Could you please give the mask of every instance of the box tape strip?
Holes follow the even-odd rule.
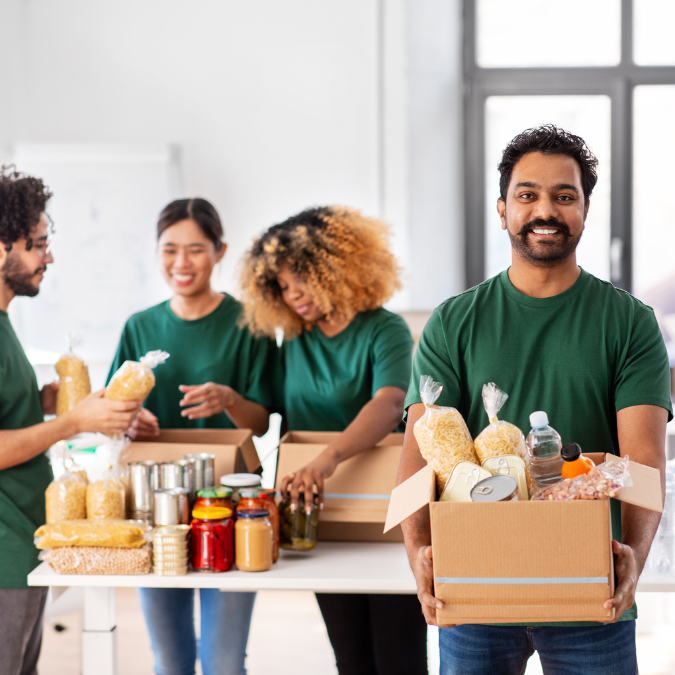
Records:
[[[567,577],[535,578],[500,578],[456,577],[436,577],[436,584],[532,584],[607,584],[609,579],[605,576],[603,577]]]
[[[390,500],[390,494],[360,494],[338,493],[326,493],[323,498],[338,499],[358,499],[381,500]]]

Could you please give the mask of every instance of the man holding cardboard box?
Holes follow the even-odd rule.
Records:
[[[512,245],[512,267],[438,307],[424,329],[414,361],[413,373],[406,403],[408,421],[399,474],[399,484],[426,466],[413,434],[413,426],[425,411],[418,390],[421,375],[429,375],[445,387],[436,404],[460,410],[474,439],[486,424],[481,395],[482,384],[493,381],[510,395],[499,416],[527,431],[529,413],[545,409],[564,442],[577,441],[585,452],[608,452],[660,470],[663,484],[665,425],[672,416],[668,358],[653,311],[625,292],[588,274],[577,265],[575,251],[584,230],[598,162],[582,139],[550,124],[519,134],[505,149],[499,168],[501,193],[497,208]],[[612,532],[616,591],[603,605],[615,618],[614,623],[472,624],[440,628],[441,671],[442,675],[484,673],[521,674],[532,651],[538,650],[545,673],[568,674],[585,672],[636,675],[634,593],[659,521],[659,514],[628,504],[612,503]],[[406,544],[427,623],[437,624],[436,612],[445,606],[434,594],[434,575],[429,512],[425,507],[402,523]],[[563,534],[572,547],[580,534],[572,530]],[[479,530],[475,532],[475,546],[487,548]],[[518,538],[518,522],[512,522],[513,537]]]

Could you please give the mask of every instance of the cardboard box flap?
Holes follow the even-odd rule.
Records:
[[[663,509],[660,471],[655,468],[629,461],[629,472],[632,482],[632,486],[622,488],[616,498],[621,501],[661,513]],[[606,461],[620,461],[621,458],[607,454]]]
[[[435,473],[432,466],[428,465],[392,490],[384,531],[385,533],[403,521],[424,506],[436,499]]]

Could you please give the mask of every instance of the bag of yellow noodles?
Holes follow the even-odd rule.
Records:
[[[441,384],[434,382],[430,376],[421,376],[420,381],[420,397],[426,408],[424,415],[415,423],[413,431],[422,455],[435,471],[438,490],[441,492],[454,468],[459,462],[466,461],[479,464],[470,433],[462,416],[454,407],[441,407],[433,405],[440,395],[443,388]]]
[[[170,355],[160,350],[149,352],[138,361],[125,361],[113,375],[104,394],[104,398],[119,401],[144,401],[155,385],[155,377],[152,371],[157,365],[163,364]]]
[[[56,409],[56,414],[60,415],[71,410],[91,392],[91,387],[88,366],[74,353],[74,349],[81,344],[82,340],[81,336],[70,334],[67,336],[68,350],[55,364],[55,369],[59,377],[60,385],[57,392]]]
[[[529,457],[523,434],[519,428],[508,422],[498,419],[497,415],[509,396],[494,383],[486,383],[482,389],[482,397],[485,409],[490,423],[475,439],[474,444],[480,463],[491,457],[506,455],[515,455],[521,458],[525,464],[529,492],[531,495],[536,488],[531,469]]]
[[[126,493],[120,463],[123,454],[129,443],[129,439],[125,436],[113,438],[104,445],[97,448],[97,454],[103,457],[107,465],[107,469],[98,480],[89,484],[86,489],[86,518],[90,520],[101,519],[124,519],[126,508]]]

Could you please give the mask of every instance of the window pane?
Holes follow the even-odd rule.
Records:
[[[671,0],[634,0],[634,60],[637,65],[675,65],[675,3]]]
[[[547,123],[553,123],[584,138],[599,160],[599,180],[593,192],[585,230],[577,251],[577,260],[585,270],[608,281],[610,272],[609,255],[610,233],[610,144],[611,104],[608,96],[517,96],[501,97],[495,96],[486,100],[486,278],[493,276],[511,265],[511,247],[508,234],[502,230],[496,206],[499,195],[499,175],[497,168],[504,148],[510,140],[525,129]]]
[[[616,66],[620,61],[620,25],[621,21],[620,0],[568,0],[564,3],[541,0],[477,0],[477,64],[486,67]]]
[[[673,157],[675,153],[675,126],[672,121],[675,104],[675,86],[640,86],[635,89],[634,110],[634,154],[633,177],[634,184],[633,241],[633,286],[635,295],[654,308],[665,336],[675,356],[675,266],[673,254],[675,250],[675,213],[672,206],[672,196],[675,173],[673,166]]]

